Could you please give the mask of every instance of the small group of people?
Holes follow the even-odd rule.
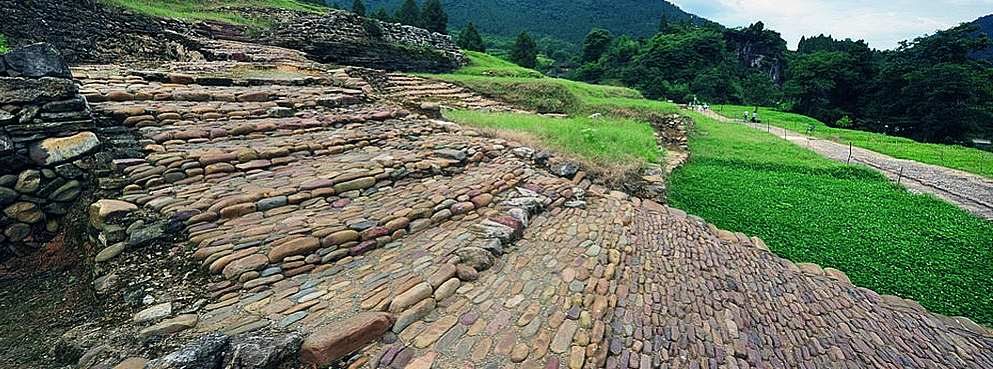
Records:
[[[761,122],[760,121],[757,117],[757,109],[752,112],[752,113],[750,122],[757,123]],[[743,121],[748,122],[749,120],[749,115],[747,111],[746,111],[744,112],[743,113]]]

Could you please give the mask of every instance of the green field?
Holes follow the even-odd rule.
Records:
[[[608,118],[602,119],[550,117],[528,114],[492,113],[477,111],[452,111],[444,113],[446,117],[462,125],[528,133],[557,149],[603,165],[608,165],[633,161],[640,162],[657,163],[663,156],[655,142],[653,129],[647,124],[629,119]]]
[[[215,20],[239,25],[260,26],[266,26],[269,21],[262,19],[250,19],[233,14],[220,12],[215,9],[222,7],[266,7],[290,9],[312,12],[321,12],[327,9],[291,0],[232,0],[210,1],[180,0],[102,0],[107,3],[131,9],[144,14],[161,17],[167,17],[194,20]]]
[[[815,119],[806,116],[778,111],[767,108],[759,108],[759,117],[763,124],[767,123],[790,130],[846,144],[851,143],[856,146],[901,159],[906,159],[934,165],[942,166],[993,178],[993,153],[961,146],[921,143],[906,138],[890,136],[877,133],[855,130],[830,127]],[[728,105],[717,105],[710,108],[726,117],[740,120],[744,111],[753,111],[754,107]],[[806,133],[811,124],[815,127],[811,133]]]
[[[650,114],[673,113],[677,111],[676,105],[645,99],[635,90],[622,87],[595,85],[562,79],[544,77],[536,71],[520,67],[514,64],[484,53],[468,52],[472,63],[450,74],[427,74],[422,76],[460,84],[484,95],[541,113],[559,113],[577,116],[585,116],[595,113],[613,117],[642,117]]]
[[[702,217],[722,228],[762,238],[776,254],[796,262],[811,262],[841,270],[856,284],[884,294],[892,294],[918,301],[929,310],[951,316],[961,315],[985,324],[993,322],[993,224],[932,196],[910,194],[871,170],[832,161],[767,133],[734,123],[724,123],[689,112],[697,122],[697,133],[689,140],[693,158],[670,177],[669,198],[672,205]]]

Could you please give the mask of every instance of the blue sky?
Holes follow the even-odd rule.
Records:
[[[730,27],[746,26],[760,20],[770,29],[778,31],[788,43],[790,49],[795,49],[801,36],[816,36],[822,33],[842,39],[865,39],[873,49],[894,49],[900,40],[910,40],[925,34],[933,34],[936,30],[954,27],[960,23],[972,21],[984,15],[993,14],[993,0],[962,0],[940,1],[916,0],[759,0],[668,0],[684,10]]]

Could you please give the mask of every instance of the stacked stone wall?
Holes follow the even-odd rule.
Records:
[[[90,186],[92,171],[97,165],[95,154],[103,145],[85,99],[80,94],[77,86],[70,77],[70,71],[58,52],[49,44],[33,44],[13,51],[0,57],[0,262],[14,255],[23,255],[39,247],[54,237],[65,225],[63,218]]]

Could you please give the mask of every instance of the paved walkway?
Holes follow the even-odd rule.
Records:
[[[851,161],[879,171],[895,182],[899,182],[915,193],[931,193],[952,203],[976,215],[989,220],[993,220],[993,179],[949,168],[902,159],[898,159],[872,151],[857,147],[853,147],[832,141],[805,135],[778,127],[765,124],[745,122],[721,116],[710,110],[701,113],[726,122],[743,123],[754,128],[770,132],[831,159],[844,162]]]
[[[190,76],[172,75],[167,83],[132,76],[79,76],[88,95],[96,109],[140,131],[147,157],[117,161],[120,176],[128,183],[118,198],[184,222],[189,236],[174,252],[195,262],[207,277],[190,296],[174,291],[174,275],[143,286],[148,294],[185,308],[140,320],[135,330],[145,340],[189,340],[203,333],[218,331],[234,336],[299,332],[305,335],[376,311],[391,313],[389,330],[338,364],[352,368],[804,368],[878,367],[993,368],[993,337],[988,330],[969,321],[930,314],[913,302],[852,286],[842,272],[810,264],[796,265],[769,252],[761,240],[723,231],[685,213],[602,188],[564,166],[565,162],[508,141],[482,137],[469,128],[425,118],[394,106],[369,101],[361,85],[341,86],[341,81],[355,81],[343,70],[327,81],[285,80],[214,86],[197,85]],[[148,351],[123,343],[111,352],[122,357]],[[110,260],[101,264],[103,274],[133,267]],[[202,278],[189,271],[181,278]]]

